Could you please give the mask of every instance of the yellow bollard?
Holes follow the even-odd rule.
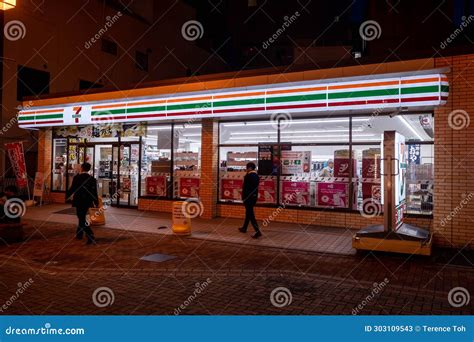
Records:
[[[191,219],[189,215],[187,215],[186,207],[188,203],[184,201],[173,201],[172,222],[172,230],[174,234],[181,235],[191,235]]]
[[[103,202],[101,198],[99,198],[99,204],[97,208],[93,208],[95,207],[89,209],[89,222],[91,226],[94,226],[105,225],[105,210],[103,206]]]

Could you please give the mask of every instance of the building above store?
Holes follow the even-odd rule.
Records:
[[[79,102],[50,106],[30,106],[26,103],[19,113],[19,126],[23,128],[35,128],[55,126],[69,126],[134,122],[156,122],[211,118],[230,118],[238,116],[244,118],[262,118],[281,113],[300,115],[309,114],[319,116],[340,113],[374,113],[431,110],[447,101],[449,90],[448,78],[437,70],[428,71],[398,74],[383,74],[354,77],[268,84],[248,87],[215,89],[210,91],[180,92],[143,97],[115,99],[111,100],[106,93],[102,94],[103,100],[91,102]]]

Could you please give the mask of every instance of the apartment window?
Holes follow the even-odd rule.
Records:
[[[35,69],[23,66],[18,66],[17,73],[17,100],[22,101],[24,97],[33,96],[39,96],[45,94],[49,94],[50,73],[45,71]]]
[[[148,55],[145,53],[138,51],[136,51],[135,56],[135,64],[137,68],[143,71],[148,71]]]
[[[115,56],[117,55],[118,47],[117,49],[117,44],[113,41],[106,38],[102,38],[101,41],[101,47],[102,51]]]

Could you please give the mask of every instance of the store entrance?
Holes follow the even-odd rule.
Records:
[[[72,177],[80,171],[80,164],[84,162],[89,162],[92,166],[92,175],[97,179],[98,187],[98,196],[102,198],[103,202],[113,206],[126,207],[138,207],[139,181],[139,168],[138,170],[140,151],[140,147],[139,143],[125,142],[120,143],[116,142],[104,142],[102,143],[86,143],[70,144],[69,158],[68,177],[69,188],[72,183]]]

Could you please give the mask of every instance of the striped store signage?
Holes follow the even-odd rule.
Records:
[[[82,113],[83,117],[80,121],[76,112],[76,121],[66,120],[63,113],[65,108],[41,108],[19,111],[19,124],[23,127],[33,127],[45,125],[59,126],[64,125],[117,122],[151,121],[177,119],[187,117],[201,118],[208,117],[227,117],[239,115],[264,114],[271,114],[278,111],[293,112],[311,112],[385,109],[403,107],[434,107],[446,103],[449,92],[448,80],[444,74],[427,75],[391,78],[309,85],[276,86],[263,89],[240,91],[223,90],[213,94],[198,92],[184,97],[176,96],[108,103],[103,102],[85,106]],[[82,108],[80,103],[74,103],[74,108]]]

